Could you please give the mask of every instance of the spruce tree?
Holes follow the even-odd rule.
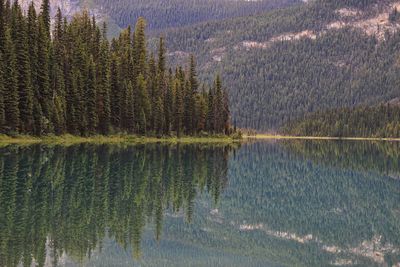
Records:
[[[179,79],[175,79],[174,81],[175,93],[175,102],[174,123],[174,130],[175,130],[178,137],[180,137],[182,133],[183,124],[184,110],[184,106],[183,91],[181,83]]]
[[[154,77],[150,79],[149,78],[148,85],[149,94],[152,110],[151,109],[150,120],[150,126],[156,133],[157,131],[158,125],[156,121],[158,120],[157,115],[158,117],[158,113],[156,110],[157,103],[160,97],[160,95],[158,92],[158,76],[156,64],[153,54],[151,54],[150,59],[148,64],[149,66],[149,77]]]
[[[5,113],[5,128],[6,132],[10,132],[14,133],[18,132],[19,123],[19,105],[18,101],[19,97],[18,90],[18,78],[16,70],[16,57],[14,47],[12,42],[10,30],[5,30],[5,44],[4,49],[5,53],[3,55],[4,69],[3,67],[4,92],[3,97]]]
[[[215,130],[214,125],[214,116],[215,118],[214,109],[214,88],[210,88],[209,93],[208,91],[208,96],[207,105],[208,103],[207,113],[206,130],[211,133],[214,133]]]
[[[4,64],[3,59],[2,52],[0,52],[0,132],[3,131],[3,128],[5,124],[5,117],[4,98],[4,82],[3,78],[4,72],[3,74]]]
[[[99,116],[99,129],[102,134],[108,134],[110,129],[110,119],[111,115],[110,98],[110,72],[109,51],[108,42],[106,39],[106,34],[105,27],[104,25],[103,35],[103,39],[100,48],[100,55],[98,67],[98,71],[97,72],[99,76],[97,86],[98,86],[97,103],[97,108]]]
[[[6,14],[5,13],[5,9],[4,0],[0,0],[0,52],[4,53],[5,37],[5,18]]]
[[[50,28],[51,24],[50,15],[50,5],[49,0],[43,0],[41,6],[40,20],[43,22],[44,29],[45,35],[48,37],[46,38],[50,38]]]
[[[42,117],[41,102],[41,98],[39,90],[38,75],[39,68],[38,47],[39,31],[36,11],[33,2],[29,5],[28,14],[27,29],[28,35],[29,51],[31,70],[32,87],[33,95],[33,117],[34,121],[33,132],[36,135],[42,135]]]
[[[53,93],[50,86],[49,60],[49,53],[48,49],[49,45],[49,42],[43,20],[39,20],[38,33],[38,65],[39,67],[37,73],[37,84],[39,92],[39,97],[42,108],[43,115],[45,118],[45,125],[42,126],[46,128],[43,130],[47,133],[53,132],[53,122],[52,118],[54,111]]]
[[[206,127],[207,108],[207,104],[205,99],[204,99],[203,95],[199,94],[196,97],[196,131],[199,132],[204,131]]]
[[[80,133],[79,128],[79,115],[80,117],[79,111],[80,107],[79,100],[79,95],[78,91],[80,90],[80,74],[77,70],[73,70],[71,74],[70,86],[68,92],[66,101],[67,103],[67,120],[68,132],[72,134],[76,134],[76,135]]]
[[[184,94],[184,124],[185,134],[188,135],[192,135],[193,133],[193,122],[194,116],[193,118],[194,113],[194,109],[193,96],[191,89],[189,80],[185,80],[184,83],[184,90],[183,88]]]
[[[52,59],[51,61],[50,72],[51,87],[53,88],[54,98],[54,107],[56,119],[53,121],[56,134],[61,134],[66,132],[66,105],[67,107],[66,98],[66,92],[65,69],[67,58],[66,60],[65,43],[65,27],[64,27],[62,14],[60,8],[58,8],[56,16],[55,25],[53,35],[53,42],[52,49],[50,55]]]
[[[166,89],[164,105],[164,112],[165,116],[164,123],[164,134],[166,135],[170,135],[171,126],[173,122],[172,118],[173,116],[173,108],[174,102],[173,104],[174,99],[173,80],[172,74],[168,75],[170,76],[169,81],[170,79],[169,85]]]
[[[85,98],[86,98],[85,105],[87,112],[87,129],[89,134],[95,134],[97,129],[98,123],[98,118],[97,109],[96,102],[97,104],[96,83],[96,75],[95,64],[91,58],[89,65],[88,78],[86,87],[86,91]]]
[[[134,133],[135,129],[134,102],[133,87],[131,82],[129,81],[124,83],[125,91],[127,92],[125,100],[125,111],[124,109],[125,116],[126,122],[125,120],[124,124],[128,133]]]
[[[230,134],[230,114],[229,101],[229,97],[227,92],[225,91],[227,90],[223,90],[223,104],[222,102],[223,110],[222,116],[223,124],[223,133],[226,134]]]
[[[31,80],[31,74],[29,58],[29,54],[26,23],[22,13],[21,8],[17,2],[15,2],[12,9],[12,25],[11,25],[13,41],[15,45],[17,78],[17,82],[19,94],[20,129],[21,132],[29,134],[33,133],[33,94]]]
[[[147,68],[146,60],[147,62],[146,49],[146,41],[145,32],[146,22],[144,18],[140,17],[137,22],[135,26],[134,43],[135,47],[134,56],[135,67],[137,78],[141,74],[145,79],[147,74],[146,66]]]
[[[185,102],[185,126],[187,134],[194,134],[196,130],[195,110],[196,94],[198,90],[198,85],[197,76],[195,68],[196,68],[195,60],[193,55],[192,54],[190,58],[189,75],[186,87]]]
[[[116,56],[113,53],[111,57],[110,70],[110,74],[111,76],[110,81],[110,90],[111,96],[110,94],[111,114],[111,124],[115,130],[119,130],[121,128],[121,124],[122,108],[125,105],[122,105],[123,98],[122,97],[122,89],[123,89],[120,85],[120,78],[118,64]]]
[[[4,12],[3,10],[4,16],[3,16],[4,18],[4,24],[6,25],[10,25],[11,23],[11,0],[6,0],[4,7]],[[6,31],[5,29],[4,33]]]
[[[220,79],[219,73],[216,77],[215,82],[215,87],[214,108],[214,129],[217,133],[221,133],[223,131],[224,127],[223,103],[223,94],[221,78]]]
[[[138,133],[141,134],[146,134],[147,127],[149,115],[150,113],[150,103],[147,88],[146,82],[142,74],[140,74],[138,78],[134,96],[134,101],[135,123],[135,127]]]

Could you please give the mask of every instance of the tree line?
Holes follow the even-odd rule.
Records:
[[[383,105],[369,107],[363,106],[352,108],[346,108],[316,112],[308,115],[301,119],[296,120],[289,123],[283,128],[283,132],[290,135],[311,136],[353,137],[370,137],[393,138],[400,138],[400,106],[391,104],[381,104]]]
[[[190,56],[190,66],[186,69],[178,65],[175,69],[167,68],[164,40],[160,38],[157,56],[148,51],[145,33],[146,22],[143,18],[139,18],[133,30],[129,27],[111,42],[106,38],[107,30],[105,25],[101,28],[97,26],[96,19],[85,12],[76,15],[68,22],[58,9],[53,28],[50,21],[49,0],[44,0],[38,15],[32,2],[26,16],[17,1],[11,5],[9,1],[0,0],[0,128],[2,133],[11,134],[29,134],[38,136],[48,134],[63,134],[67,133],[84,136],[95,134],[127,133],[145,135],[194,135],[206,131],[210,133],[227,134],[230,130],[230,115],[228,98],[218,74],[211,87],[201,84],[197,77],[194,57]]]

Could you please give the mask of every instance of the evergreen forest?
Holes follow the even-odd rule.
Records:
[[[302,2],[299,0],[271,0],[249,1],[213,0],[153,0],[149,1],[145,0],[94,0],[88,6],[100,7],[119,27],[127,27],[132,21],[136,21],[140,17],[146,18],[149,22],[148,28],[152,31],[158,31],[170,28],[182,27],[208,21],[220,21],[227,18],[251,15],[275,8],[281,7]]]
[[[53,27],[50,20],[49,0],[43,0],[39,15],[35,10],[33,2],[26,13],[21,10],[20,3],[0,0],[0,132],[11,135],[26,134],[38,136],[52,134],[70,134],[83,136],[102,134],[124,133],[142,135],[196,135],[203,132],[215,134],[227,134],[230,130],[230,117],[228,97],[218,74],[210,87],[202,83],[197,79],[195,58],[192,54],[187,60],[188,66],[167,67],[164,39],[159,39],[157,52],[148,51],[145,32],[146,22],[142,17],[138,19],[134,29],[129,26],[120,33],[119,37],[110,41],[106,38],[107,32],[106,26],[98,27],[95,17],[91,17],[87,11],[77,14],[69,21],[58,10]]]
[[[289,123],[283,128],[283,132],[290,135],[307,136],[320,136],[343,137],[367,137],[390,138],[400,138],[400,106],[391,104],[368,107],[363,106],[352,108],[346,108],[327,111],[317,112],[307,115],[303,118]]]

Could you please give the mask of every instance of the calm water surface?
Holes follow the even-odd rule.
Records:
[[[247,266],[400,266],[400,144],[394,143],[308,141],[273,141],[244,144],[240,146],[214,145],[79,145],[66,147],[58,146],[11,146],[0,148],[0,267],[30,266]]]

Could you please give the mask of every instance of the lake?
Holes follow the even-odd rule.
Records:
[[[387,142],[318,141],[281,140],[277,141],[258,141],[232,145],[222,144],[200,144],[96,145],[84,144],[65,147],[56,145],[8,146],[0,148],[0,267],[27,266],[243,266],[400,266],[400,144]]]

